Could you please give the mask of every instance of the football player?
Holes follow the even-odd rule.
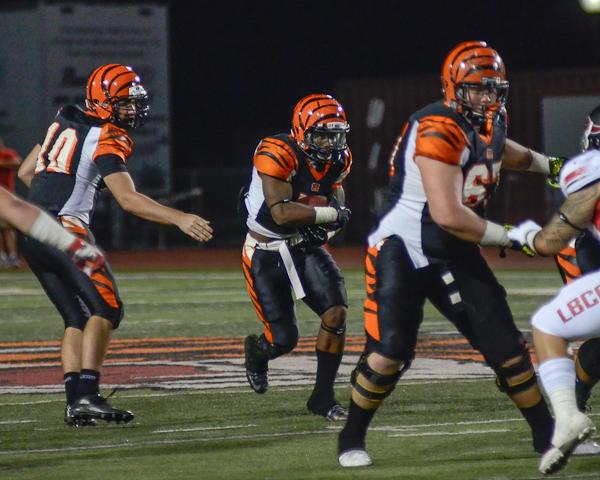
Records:
[[[517,235],[540,255],[554,255],[566,285],[554,299],[539,309],[532,318],[534,341],[540,364],[539,369],[541,380],[554,408],[556,425],[551,447],[542,457],[539,468],[543,474],[553,473],[563,468],[571,454],[598,454],[598,444],[584,441],[596,430],[591,421],[584,413],[592,389],[600,377],[600,315],[594,308],[600,301],[593,296],[600,292],[600,241],[598,201],[600,197],[600,107],[596,107],[589,116],[582,144],[584,152],[565,163],[560,174],[560,186],[566,199],[556,214],[542,230],[532,222],[525,222],[510,232],[510,236]],[[568,341],[586,339],[579,349],[574,363],[568,352]]]
[[[99,189],[105,185],[123,209],[137,216],[153,222],[176,226],[196,241],[207,241],[213,236],[209,222],[200,217],[164,206],[137,191],[125,164],[134,146],[128,132],[143,125],[149,110],[148,95],[137,73],[130,67],[118,64],[107,64],[94,69],[87,82],[85,105],[66,105],[60,110],[49,128],[42,144],[36,146],[21,168],[20,178],[31,183],[29,199],[58,219],[66,229],[91,244],[96,244],[89,225]],[[112,273],[108,263],[89,277],[83,275],[63,256],[34,239],[26,238],[23,243],[23,254],[49,297],[63,318],[65,328],[61,352],[66,395],[64,423],[71,426],[93,425],[98,418],[106,421],[129,422],[135,417],[132,412],[112,407],[99,393],[100,372],[113,330],[117,328],[123,316],[123,305]]]
[[[243,269],[249,295],[255,310],[264,327],[262,335],[248,335],[245,340],[245,365],[248,382],[257,393],[264,393],[268,388],[268,362],[291,351],[297,346],[299,332],[292,293],[320,317],[321,323],[316,344],[317,368],[315,385],[307,404],[308,411],[332,421],[345,419],[346,411],[335,398],[333,387],[344,349],[347,296],[342,274],[331,256],[323,246],[331,236],[348,222],[351,212],[345,207],[342,183],[350,171],[351,155],[346,139],[349,127],[343,107],[336,99],[327,94],[311,94],[300,100],[294,108],[291,132],[265,137],[254,151],[252,179],[245,199],[248,232],[243,248]]]
[[[504,288],[499,284],[480,252],[479,245],[498,246],[521,250],[521,245],[512,244],[504,227],[485,219],[485,207],[498,182],[500,169],[535,171],[547,175],[551,173],[552,159],[524,147],[506,137],[507,117],[505,106],[508,88],[504,63],[498,53],[482,41],[462,42],[450,51],[442,66],[442,89],[444,98],[414,113],[404,127],[392,153],[391,174],[387,203],[368,239],[366,262],[367,297],[363,305],[367,344],[352,377],[353,388],[348,421],[339,436],[338,461],[344,467],[366,466],[373,463],[364,446],[368,426],[376,411],[411,364],[415,354],[418,330],[423,318],[423,308],[426,298],[481,352],[489,366],[495,371],[498,385],[518,407],[532,429],[534,450],[541,453],[548,448],[553,421],[539,388],[524,338],[516,326],[507,302]]]

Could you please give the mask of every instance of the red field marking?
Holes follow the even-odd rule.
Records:
[[[112,341],[102,373],[102,384],[137,386],[149,385],[159,387],[166,382],[176,382],[169,388],[186,388],[186,382],[204,382],[208,385],[213,380],[225,377],[225,382],[242,385],[244,381],[242,362],[243,354],[243,337],[172,337],[167,338],[117,339]],[[0,342],[0,389],[11,391],[36,387],[57,387],[62,385],[62,372],[60,366],[60,342],[53,341]],[[458,362],[484,363],[483,357],[473,349],[464,338],[457,334],[449,336],[422,335],[416,347],[416,358],[450,360]],[[292,355],[310,358],[314,356],[316,337],[302,337]],[[354,336],[347,339],[346,352],[356,355],[363,351],[364,337]],[[25,352],[2,351],[9,350],[32,350]],[[439,372],[440,379],[444,377],[444,372]]]

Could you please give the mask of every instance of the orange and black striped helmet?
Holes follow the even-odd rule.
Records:
[[[89,77],[87,83],[85,101],[88,115],[113,123],[124,128],[137,128],[143,124],[149,110],[148,95],[142,84],[139,76],[131,67],[119,64],[108,64],[96,68]]]
[[[477,124],[481,124],[504,106],[507,97],[509,84],[506,78],[506,72],[503,60],[495,50],[482,41],[467,41],[459,44],[453,48],[447,56],[442,67],[441,83],[446,104],[458,112],[463,114],[473,122]],[[485,106],[471,104],[469,97],[469,89],[489,92],[490,100]]]
[[[330,95],[324,94],[310,94],[301,99],[296,105],[293,111],[292,126],[291,133],[299,146],[312,158],[317,161],[326,162],[331,160],[335,153],[339,153],[347,149],[346,135],[349,130],[349,126],[344,109],[340,103]]]

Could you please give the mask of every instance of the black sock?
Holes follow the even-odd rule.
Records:
[[[85,396],[97,394],[99,391],[99,385],[100,373],[94,370],[82,369],[80,373],[79,382],[79,386],[77,392],[77,398]]]
[[[334,381],[342,359],[342,354],[326,352],[316,349],[317,361],[317,368],[315,385],[310,398],[317,398],[329,401],[334,400]]]
[[[339,435],[338,442],[338,453],[355,448],[365,448],[365,440],[368,427],[377,409],[369,410],[364,409],[351,400],[349,410],[349,415],[345,425]]]
[[[576,396],[577,406],[580,411],[585,413],[588,401],[591,394],[592,389],[594,385],[586,383],[577,376],[576,379]]]
[[[69,406],[75,401],[77,393],[80,373],[78,372],[69,372],[63,375],[64,380],[64,384],[66,396],[66,401]]]
[[[533,439],[533,446],[535,451],[539,453],[543,453],[550,447],[554,426],[554,421],[548,409],[546,402],[542,399],[538,404],[530,408],[520,409],[522,414],[530,426],[532,431]]]

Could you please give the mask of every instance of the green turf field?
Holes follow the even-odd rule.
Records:
[[[243,386],[211,389],[130,389],[117,392],[113,404],[134,410],[136,420],[128,426],[105,425],[81,430],[67,429],[62,424],[63,394],[0,394],[0,479],[145,479],[282,479],[541,479],[536,469],[538,457],[532,453],[527,426],[509,400],[497,391],[491,378],[444,381],[445,372],[440,371],[438,380],[403,380],[375,419],[367,441],[375,466],[351,471],[339,469],[335,456],[337,427],[305,412],[304,405],[311,388],[307,385],[273,387],[261,397]],[[191,272],[116,272],[121,292],[126,305],[126,318],[114,337],[118,339],[215,336],[238,337],[260,329],[247,297],[241,273],[233,271]],[[60,319],[30,273],[0,274],[0,342],[56,340],[63,334]],[[497,274],[507,289],[517,322],[525,331],[530,314],[561,285],[554,271],[504,271]],[[363,280],[361,271],[346,271],[346,279],[350,300],[349,335],[362,334],[361,311]],[[600,457],[576,457],[557,478],[600,478]],[[429,307],[421,332],[432,334],[453,333],[453,327]],[[303,335],[314,336],[320,321],[300,304],[298,314]],[[346,381],[340,381],[337,389],[339,400],[347,401],[350,392]],[[600,406],[597,393],[591,404]]]

